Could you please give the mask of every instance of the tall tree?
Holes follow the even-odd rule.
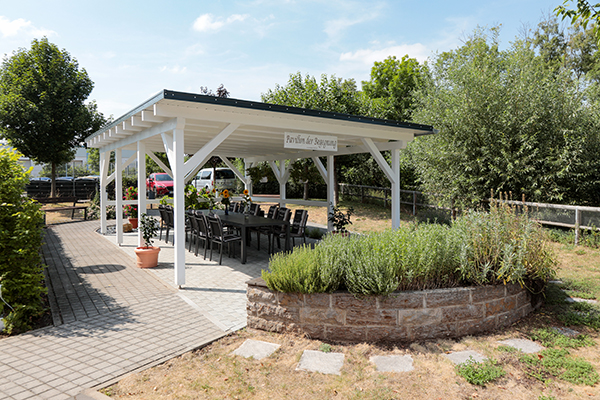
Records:
[[[290,74],[289,82],[284,86],[276,85],[275,89],[270,89],[261,95],[262,102],[333,112],[358,115],[362,107],[354,79],[344,79],[333,76],[329,77],[325,74],[321,75],[320,81],[309,75],[303,77],[299,71],[297,74]],[[308,197],[308,183],[313,179],[321,179],[311,160],[300,160],[295,163],[292,175],[297,178],[303,183],[305,188],[304,197]],[[346,159],[351,156],[336,157],[335,164],[335,175],[336,183],[335,188],[336,198],[338,198],[337,180],[340,168],[337,159]]]
[[[427,68],[414,59],[406,55],[399,61],[395,56],[391,56],[380,62],[375,62],[371,70],[370,81],[362,81],[362,88],[366,96],[373,101],[371,105],[371,110],[367,110],[365,114],[393,120],[410,121],[414,107],[413,92],[422,85],[427,76]]]
[[[76,60],[65,50],[61,50],[45,38],[33,40],[30,50],[20,48],[10,57],[5,57],[0,70],[0,133],[11,145],[36,162],[52,164],[52,184],[51,195],[55,196],[55,184],[56,166],[68,162],[73,158],[76,149],[87,135],[99,129],[104,122],[103,116],[98,112],[95,103],[86,106],[85,102],[93,88],[93,83],[84,69],[80,69]]]
[[[489,196],[490,190],[512,192],[516,197],[525,194],[528,199],[549,202],[575,202],[591,204],[599,199],[592,189],[599,190],[600,165],[593,153],[598,147],[598,120],[592,116],[596,105],[586,103],[578,84],[568,70],[551,71],[542,57],[536,54],[527,41],[517,40],[506,50],[500,51],[497,30],[492,30],[489,35],[480,30],[460,48],[439,55],[432,66],[432,80],[418,95],[420,106],[415,115],[415,121],[432,125],[441,131],[437,135],[419,138],[410,144],[409,148],[425,190],[462,200],[466,203],[477,202]],[[589,193],[582,192],[584,186]]]

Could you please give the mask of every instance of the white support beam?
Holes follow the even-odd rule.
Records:
[[[146,212],[146,167],[145,159],[146,149],[145,143],[142,141],[138,141],[137,144],[138,175],[138,220],[141,221],[141,215]],[[138,246],[143,246],[144,242],[141,229],[138,229]]]
[[[170,165],[173,166],[175,161],[174,157],[173,144],[173,138],[171,134],[165,132],[161,134],[162,140],[166,155]]]
[[[123,243],[123,206],[122,173],[123,169],[122,160],[122,150],[119,148],[115,150],[115,192],[116,208],[115,206],[116,214],[116,227],[117,243],[120,247]]]
[[[173,175],[171,169],[164,164],[155,154],[154,152],[148,151],[146,153],[161,169],[172,177]]]
[[[106,211],[108,198],[107,197],[106,188],[108,184],[107,182],[108,166],[109,161],[110,157],[110,152],[108,152],[108,157],[106,151],[100,151],[99,154],[100,158],[99,162],[100,176],[100,199],[101,221],[101,232],[103,235],[107,233],[107,215]]]
[[[141,120],[144,122],[161,123],[165,121],[165,118],[159,117],[157,117],[153,111],[149,111],[143,110],[141,113]]]
[[[395,177],[390,166],[374,143],[372,139],[368,138],[362,138],[363,142],[382,170],[390,181],[393,184],[395,180]]]
[[[184,162],[184,133],[183,129],[175,129],[172,136],[173,140],[171,147],[172,156],[170,160],[173,172],[174,210],[174,245],[175,249],[174,266],[174,279],[175,285],[180,287],[185,284],[185,227],[184,174],[185,169]]]
[[[125,131],[138,132],[144,129],[143,127],[133,126],[131,120],[124,120],[122,126]]]
[[[363,145],[338,147],[338,151],[334,153],[336,156],[343,155],[365,153],[369,152],[369,149]],[[379,151],[391,150],[396,148],[401,149],[406,147],[406,141],[392,141],[388,142],[373,142]],[[325,157],[332,154],[332,152],[324,151],[300,151],[293,154],[294,158],[303,159],[315,157]],[[264,156],[248,157],[248,160],[255,162],[262,162],[280,158],[282,154],[271,154],[273,155]]]
[[[219,156],[221,160],[225,163],[244,184],[245,186],[247,185],[247,181],[246,176],[239,171],[227,157]]]
[[[392,170],[395,178],[391,186],[391,192],[392,208],[391,212],[392,220],[392,229],[399,229],[400,225],[400,159],[400,149],[395,149],[391,151],[392,165]]]
[[[245,179],[244,181],[245,185],[245,189],[248,190],[249,195],[252,196],[253,194],[253,182],[250,175],[249,176],[247,171],[248,169],[253,167],[254,163],[250,162],[247,162],[244,158],[244,171]]]
[[[169,132],[176,128],[178,121],[182,118],[173,118],[169,120],[145,129],[143,131],[136,133],[130,133],[127,137],[123,136],[120,140],[109,144],[100,146],[108,150],[113,150],[119,147],[123,148],[127,146],[134,145],[139,141],[143,140],[159,135],[164,132]]]
[[[152,123],[143,121],[141,117],[139,116],[132,116],[131,118],[131,122],[132,126],[137,127],[146,128],[151,127],[154,125]]]
[[[333,213],[333,209],[336,205],[334,189],[335,188],[334,175],[334,156],[330,154],[327,158],[327,204],[328,202],[327,211],[327,217]],[[329,231],[333,231],[333,223],[328,219],[327,225]]]
[[[326,184],[328,182],[327,173],[327,171],[325,167],[322,163],[320,159],[317,157],[312,157],[312,159],[320,174],[323,178]]]
[[[184,172],[186,177],[195,172],[207,161],[211,153],[238,128],[241,124],[228,124],[225,128],[198,151],[185,163]]]

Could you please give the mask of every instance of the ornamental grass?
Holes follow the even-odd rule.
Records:
[[[421,223],[369,235],[345,237],[338,235],[328,235],[313,249],[305,246],[295,249],[293,253],[277,254],[271,258],[268,271],[263,270],[261,275],[270,289],[285,292],[314,293],[346,290],[357,295],[387,295],[398,290],[418,290],[464,286],[518,283],[536,293],[540,291],[548,280],[554,276],[556,261],[540,226],[512,208],[493,203],[489,212],[471,212],[459,218],[450,225]]]

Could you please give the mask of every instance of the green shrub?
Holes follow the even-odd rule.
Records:
[[[522,356],[520,360],[524,365],[528,374],[533,377],[543,382],[547,382],[549,378],[554,377],[576,384],[593,386],[600,381],[600,377],[591,364],[583,359],[571,356],[567,349],[547,349],[535,354],[526,354]]]
[[[6,333],[12,333],[29,329],[31,320],[43,313],[42,296],[46,290],[43,283],[43,270],[39,251],[41,246],[42,236],[43,216],[38,203],[31,199],[21,196],[28,181],[29,171],[25,172],[18,161],[20,155],[2,147],[0,151],[0,277],[2,281],[2,294],[7,303],[12,306],[12,310],[0,301],[0,315],[7,315],[4,319]]]
[[[460,218],[451,225],[425,224],[404,226],[396,230],[361,236],[345,237],[338,235],[328,235],[312,250],[305,248],[290,254],[280,254],[271,259],[269,272],[263,271],[262,277],[273,290],[309,293],[316,291],[331,291],[343,286],[356,295],[386,295],[396,290],[413,290],[455,287],[461,285],[477,285],[519,283],[535,292],[539,291],[554,274],[555,261],[552,253],[548,250],[544,235],[537,224],[505,207],[493,207],[490,213],[474,212]]]
[[[456,367],[457,374],[463,377],[470,383],[475,385],[484,386],[488,383],[500,378],[507,373],[500,367],[495,360],[487,359],[483,362],[479,363],[475,361],[471,356],[467,361],[461,364]]]

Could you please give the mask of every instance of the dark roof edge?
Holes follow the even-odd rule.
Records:
[[[250,101],[231,98],[222,98],[213,96],[174,91],[165,89],[154,96],[102,128],[85,139],[87,141],[103,132],[116,126],[141,111],[163,99],[221,105],[252,109],[269,111],[333,119],[346,121],[367,123],[385,126],[406,128],[418,130],[423,132],[415,133],[415,136],[432,134],[436,132],[432,126],[391,120],[323,111],[287,106],[278,105],[254,101]]]
[[[356,122],[360,122],[388,126],[407,128],[433,132],[434,128],[432,126],[419,124],[354,115],[301,108],[289,106],[285,106],[254,101],[241,100],[232,98],[225,98],[182,92],[168,90],[164,90],[164,98],[166,99],[215,104],[270,111],[286,113],[298,115],[304,115]]]

